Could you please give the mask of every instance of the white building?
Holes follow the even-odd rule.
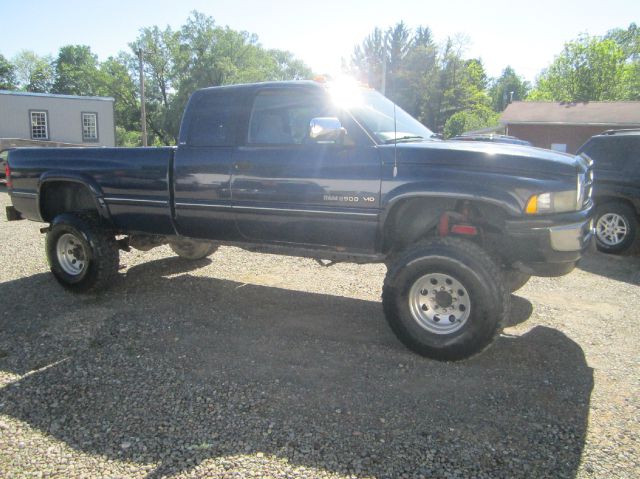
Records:
[[[0,90],[0,147],[32,145],[53,146],[71,145],[78,146],[115,146],[114,99],[107,97],[92,97],[8,91]]]

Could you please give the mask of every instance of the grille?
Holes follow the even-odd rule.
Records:
[[[578,203],[581,207],[581,209],[587,207],[591,201],[593,192],[594,176],[593,166],[593,162],[589,162],[586,166],[586,168],[583,172],[578,174]]]

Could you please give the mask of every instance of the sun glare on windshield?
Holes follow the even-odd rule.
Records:
[[[364,85],[351,77],[341,77],[327,84],[327,89],[333,102],[337,107],[350,112],[356,119],[363,126],[381,143],[397,142],[422,141],[433,138],[433,133],[427,128],[383,95],[375,90]]]
[[[338,107],[346,110],[355,107],[361,106],[364,102],[362,91],[363,87],[361,83],[351,77],[344,76],[327,83],[327,88],[334,104]]]

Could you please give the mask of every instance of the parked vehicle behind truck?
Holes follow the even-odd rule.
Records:
[[[0,150],[0,180],[4,181],[6,177],[6,171],[8,154],[8,150]]]
[[[119,249],[147,249],[168,243],[181,258],[196,259],[210,255],[219,244],[230,244],[251,250],[328,260],[362,263],[384,262],[389,267],[383,289],[383,309],[390,326],[404,344],[419,354],[446,361],[471,357],[491,344],[509,313],[510,293],[523,285],[531,275],[556,276],[572,271],[591,238],[591,165],[581,157],[515,145],[438,141],[430,130],[375,91],[350,84],[322,84],[315,82],[277,82],[202,89],[193,94],[185,110],[177,148],[17,149],[9,155],[9,190],[13,204],[7,211],[9,219],[26,218],[47,223],[46,252],[53,275],[67,289],[78,292],[99,291],[108,286],[117,272]]]
[[[595,223],[596,227],[596,245],[599,250],[606,253],[617,254],[627,253],[639,249],[640,243],[638,230],[640,225],[640,129],[612,130],[593,136],[577,151],[595,162],[595,170],[594,198],[596,205]]]

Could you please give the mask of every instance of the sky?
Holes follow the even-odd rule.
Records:
[[[196,10],[213,17],[217,24],[257,34],[263,47],[288,50],[304,61],[317,73],[340,74],[342,58],[349,59],[355,45],[360,43],[376,27],[386,28],[402,20],[410,27],[429,26],[437,42],[444,42],[448,36],[463,35],[469,40],[465,57],[482,58],[488,76],[498,76],[507,65],[511,65],[518,74],[531,81],[559,54],[565,42],[574,39],[581,33],[601,35],[614,28],[625,28],[632,22],[640,23],[640,0],[527,1],[523,2],[499,0],[483,2],[408,0],[370,0],[366,1],[326,0],[237,0],[233,1],[195,0],[114,1],[40,0],[0,0],[0,53],[9,59],[23,49],[32,50],[38,54],[55,56],[61,46],[69,44],[86,44],[102,60],[128,48],[127,44],[136,38],[141,27],[154,26],[180,28],[192,10]]]

